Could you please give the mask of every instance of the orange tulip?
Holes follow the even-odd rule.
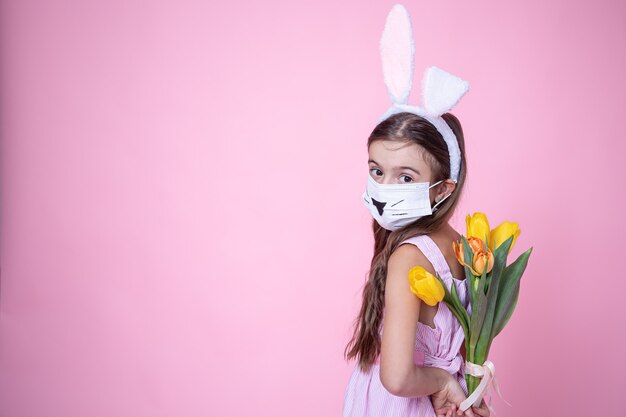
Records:
[[[481,251],[475,253],[473,258],[474,270],[477,276],[481,276],[486,266],[487,270],[486,273],[491,272],[494,264],[495,259],[492,251],[488,249]]]
[[[476,237],[469,237],[467,240],[474,253],[485,250],[486,244],[485,246],[485,242],[481,239]]]
[[[458,242],[457,241],[453,241],[453,247],[457,260],[461,265],[466,266],[471,270],[474,275],[476,275],[474,269],[473,271],[473,266],[465,262],[464,246],[462,240]]]
[[[488,274],[492,270],[495,259],[493,254],[481,239],[475,237],[471,237],[467,240],[472,250],[472,263],[470,264],[465,262],[463,241],[453,243],[453,247],[457,260],[460,264],[469,268],[473,275],[477,276],[481,276],[486,265]]]
[[[462,241],[458,242],[457,241],[453,241],[453,248],[457,261],[462,265],[466,265],[464,259],[464,247],[462,243]]]

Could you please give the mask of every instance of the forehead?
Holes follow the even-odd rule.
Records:
[[[368,152],[369,158],[374,160],[384,166],[414,166],[422,169],[428,165],[424,157],[424,149],[417,144],[412,142],[384,140],[376,140],[370,144]]]

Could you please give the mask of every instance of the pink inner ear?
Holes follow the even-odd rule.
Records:
[[[387,17],[387,20],[381,41],[381,53],[385,83],[396,102],[406,103],[410,92],[413,67],[413,43],[411,26],[408,14],[404,8],[400,7],[394,7]]]

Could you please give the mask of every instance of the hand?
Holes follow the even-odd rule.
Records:
[[[450,417],[454,416],[477,417],[477,416],[486,417],[490,417],[490,411],[482,399],[480,407],[471,407],[464,412],[459,409],[459,405],[467,398],[461,386],[458,382],[452,375],[448,374],[445,380],[441,390],[431,395],[431,400],[437,417]]]
[[[472,406],[471,408],[475,414],[476,414],[483,417],[489,417],[490,415],[490,411],[485,402],[483,398],[479,407]]]
[[[450,404],[452,405],[442,407],[444,408],[435,409],[437,417],[442,416],[448,417],[461,416],[465,415],[469,417],[469,409],[464,414],[456,404]],[[483,398],[479,407],[471,406],[470,408],[475,415],[483,417],[490,417],[490,411]]]
[[[450,374],[446,373],[445,378],[440,391],[436,392],[431,395],[431,399],[433,407],[436,413],[437,417],[450,417],[458,415],[459,410],[458,405],[467,398],[459,382]],[[465,411],[465,417],[476,417],[471,408]]]

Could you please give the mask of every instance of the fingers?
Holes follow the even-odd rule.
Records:
[[[451,417],[450,409],[447,405],[446,407],[439,408],[435,410],[435,412],[437,417]]]
[[[435,410],[436,414],[437,417],[454,417],[456,416],[457,406],[456,404],[451,404],[453,405],[446,406]]]
[[[486,407],[484,403],[482,403],[480,408],[472,406],[473,407],[471,407],[475,414],[477,414],[482,417],[489,417],[490,415],[490,410]]]
[[[457,416],[472,417],[476,417],[473,411],[472,412],[473,407],[470,407],[464,412],[459,408],[456,414]]]

